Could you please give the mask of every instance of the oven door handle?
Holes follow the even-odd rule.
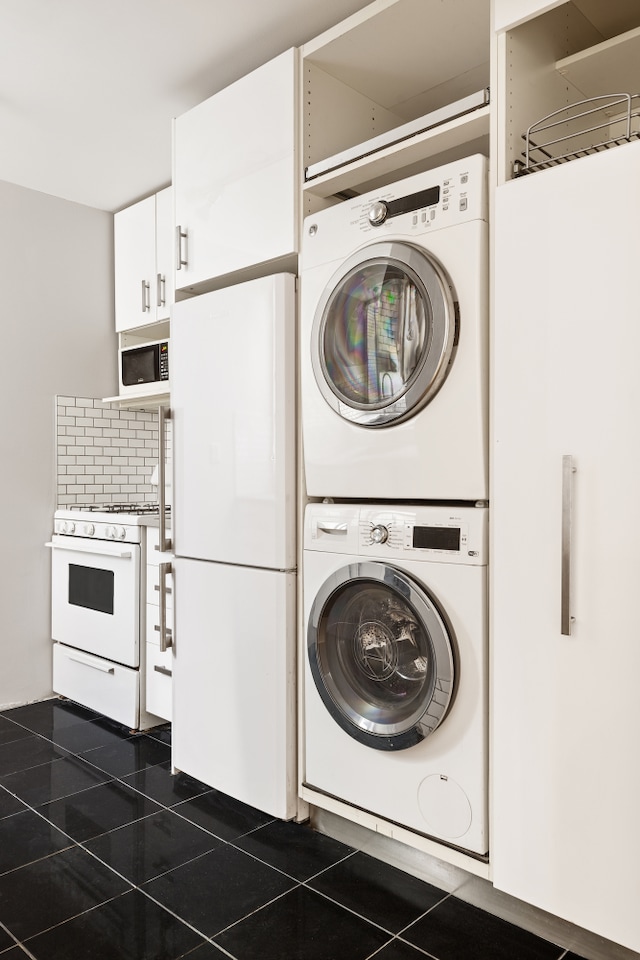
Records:
[[[114,550],[107,545],[97,546],[87,546],[76,543],[72,545],[63,544],[58,542],[46,542],[44,546],[56,550],[64,550],[74,552],[113,557],[120,559],[132,559],[132,550]]]

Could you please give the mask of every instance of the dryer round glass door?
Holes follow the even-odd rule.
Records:
[[[309,619],[307,640],[310,669],[317,689],[329,713],[350,736],[374,749],[399,750],[413,746],[431,734],[446,716],[454,692],[454,660],[452,635],[435,602],[423,587],[399,569],[377,562],[360,562],[340,569],[325,582],[314,600]]]
[[[424,252],[406,243],[387,242],[373,244],[348,259],[327,285],[316,310],[311,341],[311,358],[317,384],[324,398],[341,417],[363,426],[382,427],[407,419],[427,404],[442,386],[451,364],[456,340],[456,305],[450,282],[443,268]]]

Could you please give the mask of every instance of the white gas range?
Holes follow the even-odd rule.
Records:
[[[146,541],[144,526],[160,514],[158,504],[113,504],[73,505],[54,513],[54,533],[49,545],[52,550],[52,598],[53,688],[55,692],[79,702],[133,729],[146,729],[164,721],[146,710],[145,675],[144,610],[142,570],[146,562]]]

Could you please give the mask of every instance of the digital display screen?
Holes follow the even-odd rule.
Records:
[[[413,547],[421,549],[434,549],[441,550],[460,551],[460,546],[461,532],[459,527],[438,527],[416,526],[413,529]]]
[[[437,204],[440,199],[440,187],[436,186],[401,198],[387,202],[387,211],[389,217],[417,210]]]

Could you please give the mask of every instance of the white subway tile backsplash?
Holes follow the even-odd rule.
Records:
[[[158,418],[156,413],[113,408],[97,399],[64,397],[60,396],[56,400],[57,470],[57,501],[60,506],[71,504],[117,502],[156,502],[158,488],[150,483],[152,472],[157,463],[158,451]],[[169,458],[171,449],[171,423],[167,430],[167,449]]]

